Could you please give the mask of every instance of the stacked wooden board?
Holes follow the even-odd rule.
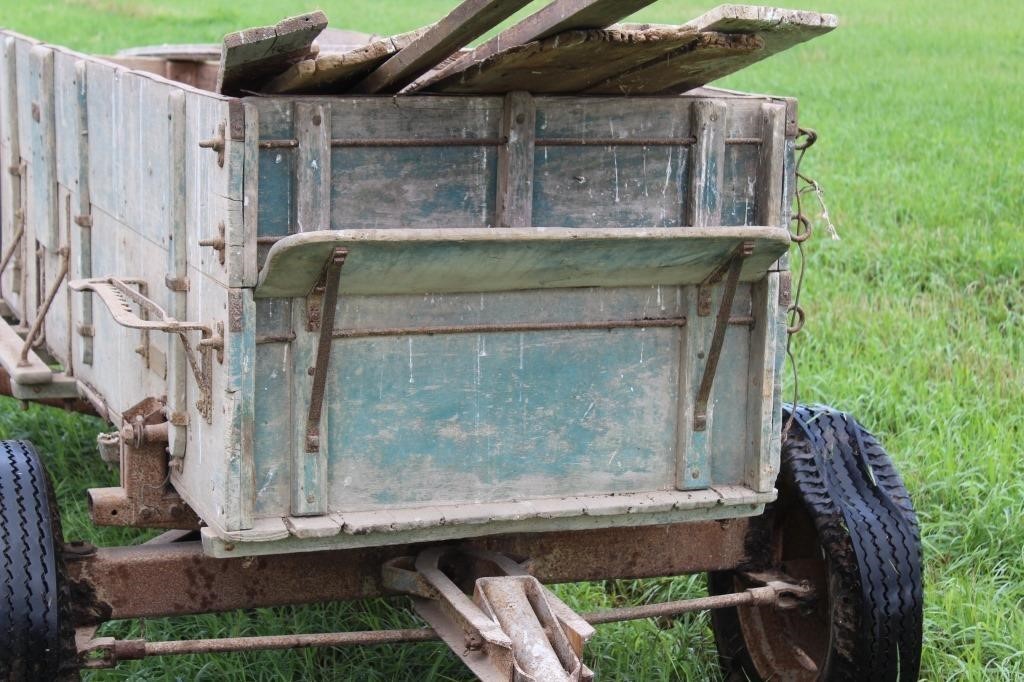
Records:
[[[696,88],[837,27],[835,15],[746,5],[722,5],[683,25],[616,24],[655,0],[556,0],[471,50],[465,47],[527,4],[529,0],[464,0],[446,16],[430,26],[394,36],[369,39],[359,45],[317,47],[317,40],[328,24],[322,11],[287,19],[274,26],[250,29],[226,36],[223,44],[216,90],[225,94],[412,94],[416,93],[497,94],[519,91],[549,94],[644,95],[681,93]]]

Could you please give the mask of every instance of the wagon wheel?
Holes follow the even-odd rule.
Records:
[[[66,577],[60,551],[62,536],[59,514],[49,478],[36,451],[29,443],[22,441],[0,441],[0,680],[65,680],[78,678]]]
[[[916,516],[908,494],[888,455],[874,437],[848,416],[825,408],[797,407],[792,430],[783,445],[778,500],[767,508],[750,540],[757,547],[754,568],[774,568],[815,586],[817,599],[805,609],[777,610],[770,607],[743,607],[713,611],[711,622],[726,680],[790,680],[798,682],[822,680],[917,680],[920,660],[923,600],[920,541]],[[741,572],[709,573],[709,593],[724,594],[748,587]]]

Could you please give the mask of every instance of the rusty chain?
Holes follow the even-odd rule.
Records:
[[[832,239],[838,239],[838,235],[828,213],[824,200],[824,194],[820,184],[800,171],[801,164],[807,150],[817,142],[819,136],[814,129],[800,127],[794,148],[797,153],[795,168],[795,175],[797,186],[794,192],[796,211],[791,217],[791,222],[796,224],[795,230],[791,232],[791,241],[796,244],[799,258],[799,266],[792,301],[787,311],[787,330],[786,353],[793,373],[793,404],[797,405],[799,398],[799,373],[792,345],[794,336],[802,330],[806,321],[806,314],[800,303],[805,271],[805,259],[804,245],[811,237],[813,232],[811,219],[804,213],[803,194],[813,193],[821,209],[821,216]],[[783,439],[785,439],[793,422],[792,414],[783,429]]]

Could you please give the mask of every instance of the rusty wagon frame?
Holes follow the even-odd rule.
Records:
[[[0,354],[6,390],[16,398],[94,412],[117,428],[100,439],[100,452],[120,467],[121,485],[87,491],[96,524],[168,529],[142,546],[94,547],[39,530],[40,566],[25,568],[24,585],[60,592],[52,623],[11,646],[44,642],[36,664],[0,655],[0,672],[65,674],[153,655],[444,639],[481,679],[591,679],[580,655],[594,623],[713,609],[722,662],[768,678],[832,679],[850,669],[915,670],[920,634],[920,572],[914,514],[883,450],[853,421],[829,411],[793,408],[784,449],[781,387],[791,283],[787,262],[799,130],[795,100],[706,88],[644,98],[532,94],[389,96],[355,94],[227,96],[210,90],[208,65],[163,57],[97,58],[2,32],[0,131],[2,236]],[[430,629],[161,642],[98,637],[97,627],[106,621],[407,594]],[[542,583],[677,575],[709,571],[711,597],[579,616]],[[6,442],[0,502],[21,500],[29,476],[45,527],[54,522],[37,455],[28,444]],[[866,496],[886,517],[848,516],[846,502],[776,502],[776,486],[802,496],[816,475],[837,501]],[[860,524],[905,539],[904,547],[863,555]],[[863,652],[880,640],[871,625],[901,619],[892,650],[865,664]],[[892,579],[900,610],[870,595]],[[835,451],[853,467],[840,477],[824,454]],[[865,490],[857,471],[876,471],[885,483]],[[890,578],[871,574],[883,560],[901,568]],[[835,558],[856,556],[860,577]],[[863,602],[851,613],[842,589]],[[23,584],[11,576],[4,585],[13,596]],[[828,534],[840,514],[846,534]]]

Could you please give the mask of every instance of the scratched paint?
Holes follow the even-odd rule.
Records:
[[[329,433],[332,443],[329,471],[332,512],[439,500],[492,500],[510,496],[521,499],[573,493],[664,489],[673,482],[678,329],[632,329],[615,331],[519,333],[418,337],[415,343],[416,381],[409,384],[409,339],[369,339],[335,342],[338,362],[330,378]],[[643,364],[637,361],[643,347]]]

